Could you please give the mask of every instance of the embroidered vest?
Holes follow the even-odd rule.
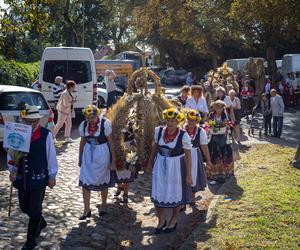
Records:
[[[158,135],[158,142],[159,148],[158,146],[158,151],[160,155],[170,157],[174,157],[179,156],[184,154],[184,150],[182,146],[183,146],[182,141],[185,131],[180,129],[179,132],[180,133],[177,140],[175,147],[173,149],[169,147],[166,145],[159,145],[159,141],[160,141],[162,135],[163,127],[160,127]]]
[[[92,135],[86,136],[85,137],[87,143],[91,144],[95,144],[99,145],[102,144],[107,143],[107,139],[105,135],[104,128],[104,124],[106,120],[106,119],[102,117],[100,125],[100,132],[99,136],[96,137]],[[84,134],[87,126],[87,121],[85,121],[84,124]]]
[[[46,187],[48,183],[48,166],[46,149],[46,145],[47,137],[50,131],[44,128],[41,128],[41,137],[30,144],[30,152],[26,153],[25,157],[21,161],[21,165],[18,169],[17,178],[14,185],[17,189],[22,187],[26,190],[43,187]]]
[[[192,144],[193,148],[199,148],[200,146],[200,136],[201,128],[197,128],[196,136],[195,137],[193,141],[192,139]]]

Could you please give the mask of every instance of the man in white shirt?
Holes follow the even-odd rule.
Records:
[[[106,86],[107,94],[107,109],[108,109],[115,103],[117,98],[116,87],[115,80],[116,76],[113,70],[106,70],[105,72],[104,81]]]
[[[273,120],[273,137],[277,137],[280,138],[282,132],[283,122],[283,117],[285,105],[284,106],[283,98],[279,95],[278,95],[276,90],[274,89],[272,89],[270,93],[271,93],[271,98],[270,102]]]

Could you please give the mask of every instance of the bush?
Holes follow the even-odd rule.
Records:
[[[33,63],[26,63],[18,62],[10,60],[6,60],[2,58],[0,58],[0,84],[7,85],[14,85],[21,86],[30,87],[31,85],[39,75],[39,62]]]

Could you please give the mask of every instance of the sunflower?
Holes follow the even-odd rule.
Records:
[[[175,118],[175,114],[176,116],[175,111],[175,110],[171,108],[172,109],[168,109],[166,112],[166,118],[170,119]]]
[[[27,115],[27,110],[22,110],[20,113],[21,118],[25,118]]]
[[[184,119],[184,115],[180,112],[179,111],[176,117],[176,118],[179,123],[183,121]]]

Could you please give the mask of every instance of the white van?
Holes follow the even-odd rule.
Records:
[[[94,57],[92,52],[89,48],[69,47],[49,47],[44,50],[40,67],[39,82],[42,94],[52,107],[54,103],[53,88],[54,81],[56,76],[62,76],[65,84],[67,80],[73,80],[77,83],[76,92],[77,101],[74,106],[76,112],[79,112],[89,104],[97,104],[97,81]]]
[[[233,69],[236,74],[238,70],[242,75],[244,74],[244,70],[246,66],[249,61],[249,58],[240,58],[238,59],[230,59],[226,60],[227,66]],[[265,68],[266,66],[266,60],[264,58],[260,57],[252,58],[255,59],[262,59],[264,63]]]
[[[288,73],[292,72],[297,73],[295,72],[300,72],[300,54],[287,54],[283,56],[282,61],[282,65],[281,70],[282,74],[285,79],[287,78]]]

